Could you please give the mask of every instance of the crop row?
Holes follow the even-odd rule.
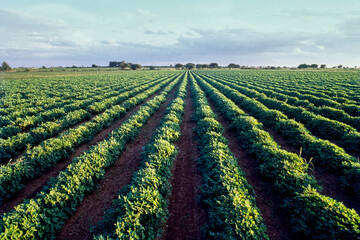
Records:
[[[154,133],[149,144],[147,145],[142,153],[142,160],[139,169],[134,175],[131,184],[126,187],[113,203],[105,218],[106,227],[102,226],[101,231],[106,233],[100,234],[93,239],[110,239],[114,238],[119,239],[155,239],[161,236],[162,229],[168,217],[168,197],[171,193],[171,184],[168,182],[171,177],[171,168],[178,152],[174,144],[180,137],[180,128],[186,95],[186,87],[188,83],[186,74],[184,79],[179,88],[176,97],[166,111],[161,124]]]
[[[280,86],[275,87],[267,83],[260,84],[258,83],[256,84],[252,83],[247,86],[253,88],[257,87],[269,89],[279,94],[283,94],[287,96],[294,97],[303,102],[305,101],[309,104],[313,104],[313,106],[315,106],[320,107],[325,106],[333,108],[344,111],[345,112],[349,115],[356,116],[360,116],[360,106],[357,106],[358,103],[355,102],[350,104],[346,103],[337,103],[339,102],[333,100],[326,97],[312,96],[311,94],[311,90],[310,90],[306,93],[303,91],[299,91],[295,89],[289,90],[285,90]]]
[[[33,129],[28,132],[18,134],[0,142],[0,163],[2,160],[6,160],[16,155],[26,147],[34,146],[44,140],[52,136],[61,132],[71,126],[83,120],[92,116],[89,112],[91,109],[94,113],[94,104],[91,104],[88,111],[82,110],[76,110],[72,112],[67,113],[64,117],[53,122],[47,122],[38,127]],[[161,79],[145,84],[140,84],[140,86],[135,85],[124,89],[120,95],[119,93],[116,97],[105,103],[100,105],[96,105],[96,113],[103,112],[110,107],[118,104],[125,100],[138,94],[149,88],[154,86],[165,79]]]
[[[354,89],[357,78],[356,74],[350,74],[353,79],[348,82],[352,84],[343,84],[346,80],[346,76],[343,74],[339,75],[339,73],[321,73],[321,74],[313,72],[308,73],[302,72],[271,72],[264,72],[266,73],[255,72],[255,74],[234,72],[226,73],[222,72],[221,74],[216,76],[228,77],[236,80],[248,85],[265,84],[271,87],[276,87],[284,91],[299,92],[303,98],[309,97],[308,100],[314,99],[313,100],[317,101],[316,97],[331,100],[327,103],[337,106],[343,106],[351,108],[354,104],[359,105],[359,101],[360,99],[357,93],[359,89]],[[336,83],[342,83],[340,85]]]
[[[196,131],[198,138],[198,148],[200,152],[200,157],[198,163],[202,173],[202,201],[208,210],[208,223],[205,229],[206,239],[268,239],[266,232],[266,228],[259,210],[256,205],[256,201],[253,189],[246,180],[244,172],[239,168],[237,159],[229,149],[227,139],[222,136],[223,128],[219,122],[215,119],[215,115],[208,103],[205,95],[191,75],[192,91],[195,107],[195,114],[194,118],[197,123]]]
[[[279,100],[270,98],[265,95],[258,92],[228,81],[217,79],[218,82],[224,83],[232,87],[242,93],[250,97],[255,98],[269,108],[278,110],[286,114],[289,118],[293,118],[297,121],[301,121],[312,133],[326,139],[332,139],[337,140],[337,144],[342,147],[346,150],[350,152],[359,152],[360,146],[360,133],[350,126],[346,124],[320,116],[306,110],[305,108],[293,106]]]
[[[121,88],[117,82],[113,83],[109,82],[109,86],[104,86],[101,88],[92,89],[92,86],[87,86],[80,90],[85,92],[78,93],[74,93],[73,98],[62,97],[54,97],[50,98],[45,95],[43,101],[41,96],[38,97],[36,102],[33,100],[27,99],[23,96],[18,100],[24,100],[24,98],[30,102],[23,103],[9,102],[8,105],[10,106],[0,108],[1,116],[2,123],[1,127],[5,125],[9,124],[19,118],[22,118],[28,116],[32,116],[40,113],[46,111],[56,108],[62,107],[73,104],[76,101],[81,101],[95,96],[98,94]],[[66,93],[67,90],[61,88],[61,91]],[[11,92],[9,97],[7,95],[7,100],[11,99]],[[69,91],[73,91],[73,89],[69,87]],[[75,95],[81,94],[81,98]],[[56,92],[56,88],[51,90]]]
[[[244,146],[250,153],[254,154],[258,162],[261,173],[273,183],[273,187],[281,194],[284,200],[284,209],[290,214],[292,229],[295,233],[302,235],[307,239],[356,239],[360,237],[360,217],[353,209],[349,209],[340,202],[320,194],[315,190],[320,188],[315,179],[307,173],[308,165],[298,155],[282,150],[278,144],[273,140],[269,133],[263,130],[261,124],[254,118],[246,114],[233,102],[227,98],[218,90],[200,78],[197,78],[198,82],[213,100],[219,109],[232,124]]]
[[[359,105],[358,100],[360,99],[349,96],[343,97],[336,96],[340,93],[344,93],[346,94],[350,93],[343,90],[345,89],[339,89],[334,93],[331,89],[327,90],[326,94],[319,92],[310,88],[313,86],[309,85],[300,87],[298,86],[287,86],[282,89],[281,87],[281,83],[277,84],[279,85],[271,86],[279,88],[279,91],[286,94],[291,94],[301,99],[308,100],[318,106],[327,105],[334,107],[343,108],[350,110],[350,113],[353,105]],[[357,106],[358,111],[360,106]]]
[[[141,129],[151,116],[158,110],[160,106],[166,99],[171,90],[175,87],[179,80],[177,77],[176,80],[171,82],[161,93],[151,100],[146,103],[117,129],[112,132],[106,140],[98,143],[72,162],[58,177],[49,182],[49,185],[46,190],[39,193],[34,199],[26,200],[10,212],[5,214],[0,221],[0,238],[7,239],[51,239],[55,238],[55,234],[59,231],[68,218],[76,209],[83,199],[86,194],[94,190],[97,182],[104,176],[106,168],[114,164],[121,153],[126,147],[127,143],[134,139],[139,133]]]
[[[271,88],[277,88],[279,92],[285,94],[296,97],[303,100],[307,100],[314,104],[316,106],[322,106],[324,105],[339,108],[345,107],[345,108],[349,105],[351,105],[357,102],[349,100],[346,98],[330,97],[327,95],[318,93],[312,89],[311,89],[307,86],[302,87],[286,86],[282,88],[281,89],[281,84],[275,85],[264,83],[265,84],[269,86]]]
[[[59,79],[56,84],[52,85],[53,80],[47,79],[45,86],[41,86],[38,81],[34,80],[22,82],[27,87],[18,89],[15,94],[13,88],[17,89],[16,83],[10,84],[6,90],[7,94],[4,100],[6,103],[0,109],[2,123],[1,127],[5,125],[9,124],[17,119],[29,116],[29,117],[52,109],[62,107],[73,104],[74,102],[88,99],[105,92],[108,92],[114,89],[121,89],[118,81],[107,81],[108,84],[94,87],[89,81],[84,82],[73,78],[71,82],[67,80],[67,86],[63,86],[64,82]],[[32,83],[37,89],[32,89]],[[57,92],[60,96],[54,96]]]
[[[308,99],[300,100],[304,98],[305,94],[300,94],[295,91],[285,91],[280,88],[282,87],[272,87],[269,83],[265,84],[253,84],[245,83],[247,88],[255,90],[265,94],[270,97],[283,101],[287,103],[295,106],[299,106],[303,107],[312,112],[337,121],[343,122],[352,126],[358,130],[360,130],[360,116],[356,117],[350,115],[343,110],[345,109],[356,116],[356,109],[353,111],[354,106],[347,105],[345,106],[337,103],[337,105],[333,106],[335,104],[326,104],[331,100],[323,98],[316,97],[316,100],[310,101]],[[245,82],[242,81],[232,80],[228,78],[224,78],[233,83],[239,84],[243,85]],[[285,92],[287,93],[280,93]],[[360,106],[359,111],[360,113]]]
[[[0,137],[5,139],[17,134],[30,127],[35,127],[41,123],[48,121],[52,121],[61,117],[65,116],[70,111],[79,110],[77,109],[85,108],[91,113],[99,113],[105,111],[106,109],[119,102],[123,99],[123,95],[118,96],[121,93],[132,90],[134,88],[141,86],[145,84],[145,82],[141,81],[139,82],[128,82],[124,83],[118,91],[112,92],[109,97],[109,93],[105,92],[102,94],[98,94],[91,98],[80,101],[76,101],[68,105],[60,106],[57,108],[42,112],[38,115],[29,116],[25,116],[25,118],[17,118],[15,122],[1,128],[0,131]],[[157,79],[150,82],[158,82],[163,79]]]
[[[91,139],[106,126],[108,126],[114,121],[123,117],[129,109],[133,108],[138,104],[144,101],[150,96],[158,91],[163,87],[170,82],[177,82],[180,76],[178,76],[164,81],[153,87],[140,93],[137,95],[124,101],[121,105],[116,105],[106,111],[102,114],[98,115],[88,122],[75,128],[62,133],[59,137],[46,140],[28,152],[15,163],[0,167],[0,201],[10,198],[25,186],[23,185],[31,179],[35,178],[54,166],[55,166],[58,161],[69,156],[73,152],[75,147]]]
[[[62,116],[62,114],[66,114],[67,112],[79,109],[84,108],[89,105],[94,101],[102,99],[97,97],[103,97],[109,93],[105,89],[101,89],[105,91],[97,91],[92,94],[86,94],[84,99],[80,100],[75,99],[62,99],[54,103],[46,103],[42,106],[32,107],[34,106],[23,107],[19,107],[19,109],[14,110],[4,116],[1,117],[1,125],[0,134],[1,138],[6,138],[20,132],[24,129],[36,126],[36,125],[45,121],[49,121]],[[124,86],[119,86],[118,91]],[[116,95],[116,91],[111,93]],[[47,101],[51,102],[51,98]]]
[[[340,175],[343,175],[344,185],[350,190],[360,193],[360,164],[358,159],[348,154],[341,148],[336,145],[324,140],[318,138],[312,135],[302,124],[290,119],[285,115],[279,111],[269,109],[261,103],[254,99],[246,96],[224,84],[207,78],[206,81],[221,91],[226,96],[236,103],[240,107],[259,120],[265,125],[274,129],[281,135],[287,139],[289,143],[296,147],[301,148],[303,155],[309,159],[312,158],[315,165],[319,164],[334,172],[340,172]]]
[[[99,75],[93,76],[54,78],[23,80],[14,80],[3,82],[4,88],[6,92],[6,96],[2,100],[0,110],[0,115],[6,115],[6,119],[12,116],[13,119],[25,116],[31,116],[40,112],[54,108],[61,107],[77,100],[84,100],[103,93],[115,93],[111,90],[121,89],[120,86],[127,82],[138,82],[141,78],[141,81],[149,81],[160,78],[170,74],[139,73],[137,73],[108,74],[104,76]]]

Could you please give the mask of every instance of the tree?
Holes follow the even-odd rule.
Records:
[[[9,66],[7,62],[4,61],[2,64],[1,69],[3,71],[7,71],[5,72],[11,71],[11,67]]]
[[[309,65],[305,64],[301,64],[297,67],[300,69],[304,69],[309,67]]]
[[[109,63],[109,67],[119,67],[119,62],[115,61],[110,61]]]
[[[240,68],[240,66],[239,65],[234,63],[230,63],[228,66],[228,68],[232,69],[233,68]]]
[[[198,64],[197,63],[196,68],[200,69],[204,69],[209,68],[209,65],[207,64]]]
[[[188,69],[192,69],[195,68],[195,64],[192,63],[188,63],[184,66]]]
[[[131,64],[130,67],[132,70],[137,70],[142,68],[143,67],[139,64]]]
[[[125,62],[126,61],[121,61],[119,65],[119,67],[123,70],[130,68],[130,64]]]
[[[326,64],[321,64],[320,67],[321,68],[323,69],[326,68]]]
[[[342,65],[338,65],[337,68],[342,68],[343,66]]]
[[[184,67],[183,64],[177,63],[176,65],[175,63],[175,68],[178,69],[182,69]]]
[[[154,66],[150,66],[149,69],[151,70],[155,70],[155,67]]]
[[[311,63],[310,68],[318,68],[318,64],[312,64]]]
[[[219,68],[218,63],[210,63],[209,67],[213,69],[216,68],[218,68],[218,66]]]
[[[98,66],[99,65],[93,64],[92,63],[92,68],[97,68]]]

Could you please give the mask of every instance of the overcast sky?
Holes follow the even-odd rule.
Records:
[[[88,66],[92,64],[107,65],[110,60],[133,62],[145,65],[165,65],[190,62],[197,63],[217,62],[221,65],[226,65],[232,62],[242,65],[255,66],[296,66],[301,63],[316,63],[330,66],[342,64],[346,66],[360,66],[360,0],[354,0],[251,0],[160,0],[104,0],[100,1],[70,0],[54,1],[28,0],[0,0],[0,61],[6,61],[13,67],[50,66]]]

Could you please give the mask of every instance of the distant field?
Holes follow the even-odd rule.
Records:
[[[227,70],[109,71],[67,71],[17,72],[0,74],[0,215],[0,239],[247,239],[360,239],[360,80],[359,72],[355,70],[330,70],[309,71],[289,70]]]

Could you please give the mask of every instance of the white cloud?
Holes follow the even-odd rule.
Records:
[[[214,24],[210,28],[207,21],[203,24],[192,23],[191,19],[183,22],[174,20],[170,24],[154,11],[136,8],[106,17],[101,17],[81,9],[76,9],[66,4],[45,4],[30,7],[27,12],[17,11],[0,10],[0,43],[0,58],[8,59],[16,65],[24,64],[29,65],[88,65],[93,63],[104,64],[111,60],[124,60],[146,64],[169,63],[193,61],[204,62],[217,61],[221,64],[226,64],[231,61],[247,65],[265,65],[278,64],[285,65],[306,62],[318,62],[329,64],[333,61],[339,61],[345,63],[346,59],[351,59],[351,63],[359,60],[357,56],[360,52],[360,18],[351,15],[339,24],[329,27],[335,31],[326,31],[322,28],[318,31],[309,31],[296,29],[276,30],[272,29],[262,30],[257,30],[245,24],[234,24],[224,25]],[[322,18],[328,18],[325,12],[309,10],[304,12],[293,12],[291,16],[310,14]]]
[[[153,13],[150,12],[150,11],[142,9],[137,9],[136,12],[139,16],[147,18],[152,18],[157,17],[157,15]]]

